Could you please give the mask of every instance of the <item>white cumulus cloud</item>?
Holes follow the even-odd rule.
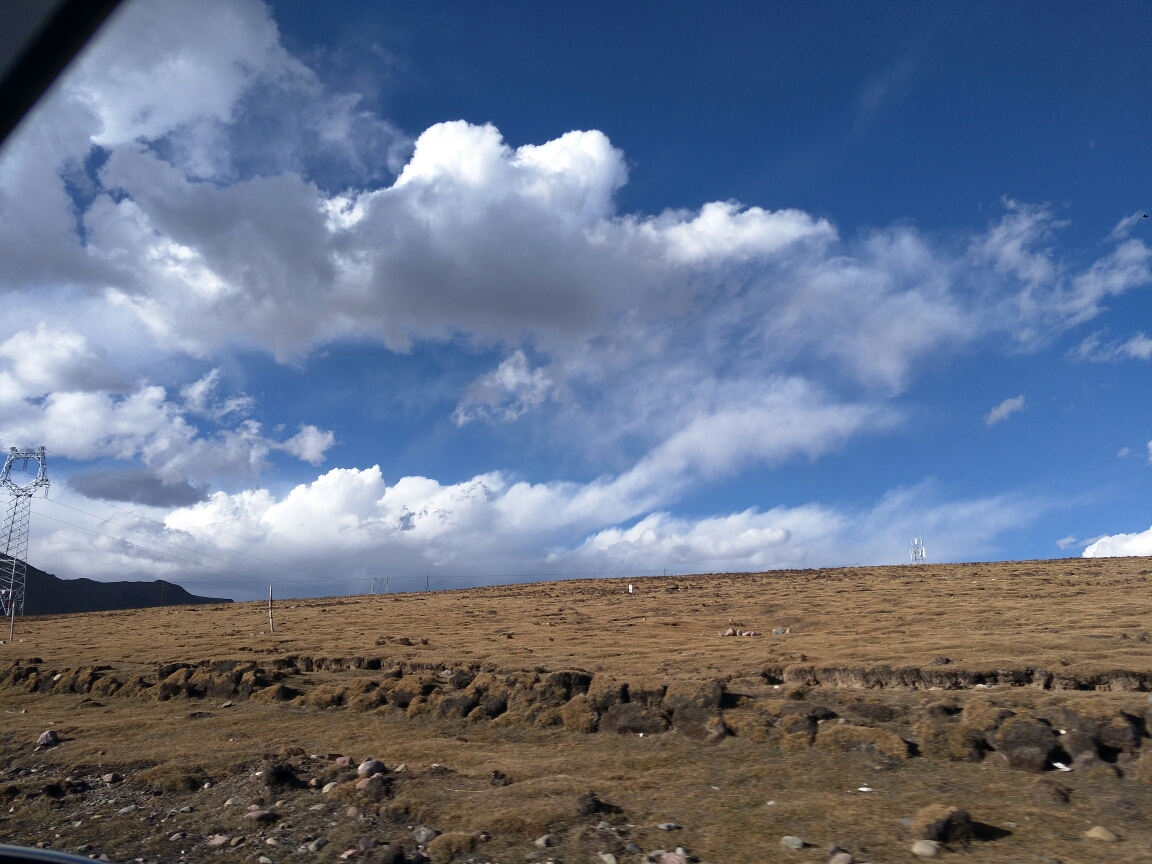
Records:
[[[992,409],[985,417],[985,421],[986,425],[991,426],[1003,421],[1013,414],[1023,410],[1025,403],[1025,397],[1021,394],[1020,396],[1009,398],[1004,400]]]

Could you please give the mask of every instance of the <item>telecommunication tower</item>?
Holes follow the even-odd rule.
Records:
[[[372,594],[382,593],[377,590],[377,585],[383,585],[383,593],[390,593],[390,577],[385,577],[383,578],[374,578],[372,581]]]
[[[926,563],[926,554],[922,538],[914,538],[911,543],[910,556],[913,564],[921,564]]]
[[[0,609],[10,620],[10,641],[14,635],[15,615],[24,615],[27,557],[31,508],[31,500],[38,490],[43,489],[46,497],[49,485],[45,447],[27,450],[11,447],[0,475],[0,487],[7,489],[11,497],[0,536],[5,558],[0,563]],[[10,475],[19,462],[19,471],[27,473],[30,460],[37,463],[34,480],[21,486]]]

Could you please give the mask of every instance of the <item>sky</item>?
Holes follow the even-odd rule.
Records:
[[[388,590],[420,590],[579,575],[740,571],[908,562],[911,539],[922,536],[929,562],[1152,554],[1152,126],[1152,8],[1145,3],[512,3],[305,2],[128,0],[0,151],[0,284],[8,313],[0,339],[0,445],[48,448],[50,492],[34,502],[29,562],[65,578],[168,579],[210,597],[306,596]]]

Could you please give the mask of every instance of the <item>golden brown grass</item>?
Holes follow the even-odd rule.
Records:
[[[600,675],[592,692],[547,711],[478,721],[439,715],[421,695],[401,707],[380,697],[408,685],[367,669],[306,673],[281,682],[304,694],[298,701],[146,698],[98,693],[59,695],[0,689],[0,768],[24,767],[1,778],[0,840],[106,853],[115,860],[215,860],[332,861],[364,835],[414,848],[410,827],[424,823],[447,833],[429,852],[435,860],[600,862],[596,852],[613,852],[623,864],[640,862],[623,844],[672,849],[679,844],[709,862],[823,861],[833,843],[875,863],[912,860],[910,818],[929,805],[964,808],[983,828],[961,854],[974,861],[1147,861],[1152,853],[1149,705],[1143,692],[1057,691],[1001,685],[978,691],[870,690],[765,683],[764,669],[901,667],[988,670],[1042,667],[1074,675],[1152,672],[1147,558],[835,570],[639,580],[631,597],[621,580],[592,580],[411,595],[290,601],[277,604],[277,633],[268,635],[262,604],[171,608],[18,621],[20,642],[0,648],[0,667],[17,658],[40,657],[43,672],[106,664],[122,682],[137,674],[156,680],[156,663],[232,658],[268,665],[283,657],[373,657],[435,669],[485,666],[502,673],[580,668]],[[1007,712],[1045,718],[1064,706],[1107,724],[1124,715],[1140,726],[1145,744],[1131,760],[1041,778],[988,761],[968,761],[974,735],[1003,724]],[[651,735],[588,733],[589,703],[612,688],[609,676],[628,683],[635,699],[692,691],[695,681],[727,680],[723,721],[734,734],[711,746],[674,731]],[[332,752],[409,766],[381,792],[358,793],[350,773],[323,757]],[[296,766],[302,786],[269,789],[261,772],[274,762]],[[590,790],[623,812],[580,815],[578,798]],[[281,820],[264,827],[242,820],[251,803],[275,808]],[[1105,824],[1122,838],[1109,846],[1082,837],[1090,824]],[[51,726],[63,737],[59,748],[33,753],[35,736]],[[243,846],[209,850],[205,840],[215,833],[246,837]],[[797,834],[813,845],[796,853],[779,845],[783,834]],[[314,835],[330,841],[319,853],[295,851]],[[759,630],[762,637],[719,637],[728,626]],[[311,779],[344,783],[328,795],[305,785]],[[122,785],[104,786],[97,777],[114,769],[127,777]],[[545,833],[557,835],[559,846],[539,850],[531,841]],[[490,783],[494,769],[513,778],[509,786]],[[678,832],[659,831],[661,822],[680,823]],[[41,793],[55,783],[63,797]],[[1068,789],[1067,804],[1050,786]],[[601,818],[618,830],[597,830]]]

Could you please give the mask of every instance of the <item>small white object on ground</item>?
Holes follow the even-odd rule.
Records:
[[[1120,839],[1114,832],[1102,826],[1097,825],[1085,832],[1085,837],[1106,842],[1116,842]]]
[[[934,857],[938,854],[940,846],[939,842],[928,840],[919,840],[914,843],[911,848],[912,853],[920,857]]]
[[[1072,768],[1061,762],[1053,762],[1053,767],[1061,771],[1065,772],[1069,772],[1073,770]]]
[[[874,791],[871,787],[863,786],[859,787],[857,791],[861,792],[865,792],[865,793]]]

